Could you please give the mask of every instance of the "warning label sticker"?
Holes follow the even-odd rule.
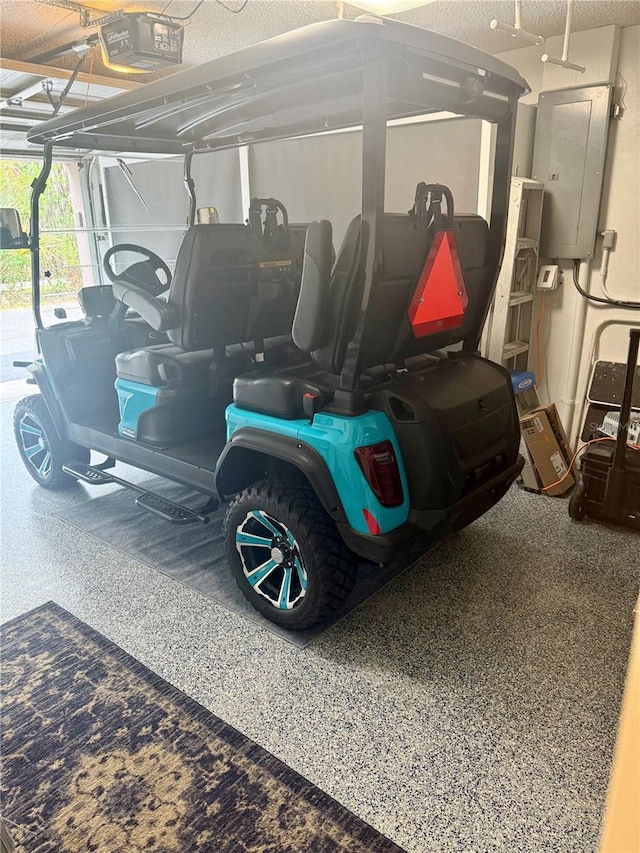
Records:
[[[567,471],[567,466],[560,452],[558,451],[551,456],[550,460],[559,478],[563,477]]]

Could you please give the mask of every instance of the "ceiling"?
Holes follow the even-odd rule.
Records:
[[[44,65],[35,65],[14,60],[3,59],[0,65],[0,147],[3,157],[13,157],[34,154],[40,157],[41,147],[27,143],[26,134],[30,128],[52,116],[54,108],[46,90],[56,104],[69,85],[72,72],[66,69],[58,69]],[[60,116],[82,106],[90,105],[138,85],[126,80],[117,80],[96,75],[79,74],[72,82],[58,109]]]
[[[194,65],[312,22],[338,17],[339,3],[334,0],[250,0],[241,14],[231,14],[216,0],[204,0],[186,29],[185,38],[184,65]],[[27,61],[56,46],[91,34],[96,29],[80,28],[77,13],[31,0],[0,0],[0,12],[2,16],[2,57]],[[517,42],[509,35],[490,30],[489,23],[493,18],[513,24],[514,6],[512,0],[435,0],[425,6],[399,14],[398,18],[460,39],[492,53],[508,50],[526,44]],[[636,0],[575,0],[573,30],[583,30],[615,23],[624,26],[640,24],[640,2]],[[523,0],[523,25],[527,30],[546,36],[557,35],[564,31],[566,0]],[[86,5],[106,11],[161,11],[167,7],[167,0],[128,2],[124,0],[88,0]],[[173,16],[186,16],[196,5],[196,0],[171,0],[167,10]],[[98,54],[94,60],[94,72],[117,77],[123,76],[104,67]],[[344,2],[344,17],[353,18],[363,13],[356,7]],[[73,58],[51,60],[52,65],[72,68]],[[236,9],[242,5],[241,0],[225,0],[228,7]],[[142,81],[152,79],[154,75],[144,74],[128,78]]]
[[[0,0],[2,31],[0,70],[0,143],[4,156],[25,153],[30,149],[25,139],[27,128],[51,115],[52,108],[41,84],[49,79],[55,95],[63,90],[77,59],[75,54],[47,59],[44,67],[40,56],[63,44],[85,38],[96,31],[95,27],[81,28],[78,12],[32,0]],[[217,0],[204,0],[186,26],[183,65],[194,65],[310,23],[338,17],[355,18],[363,12],[355,6],[335,0],[249,0],[241,13],[233,14]],[[488,27],[493,17],[512,25],[514,17],[513,0],[433,0],[428,5],[396,15],[399,19],[455,37],[489,52],[495,53],[527,45]],[[98,48],[90,51],[79,76],[70,91],[62,111],[78,107],[155,78],[162,74],[123,74],[103,66]],[[589,29],[610,24],[629,26],[640,23],[640,0],[575,0],[573,31]],[[563,33],[566,8],[566,0],[522,0],[523,27],[546,37]],[[88,0],[86,5],[106,13],[120,10],[166,12],[177,17],[187,17],[198,4],[195,0]],[[243,7],[243,0],[223,0],[230,9]]]

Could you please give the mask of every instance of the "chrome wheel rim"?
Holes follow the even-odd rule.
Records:
[[[305,597],[308,584],[308,576],[297,541],[286,525],[261,510],[253,510],[248,512],[245,518],[236,531],[236,548],[239,554],[244,575],[253,590],[268,601],[275,608],[281,610],[291,610]]]
[[[28,464],[32,466],[40,476],[45,477],[51,472],[51,452],[44,431],[38,421],[31,414],[24,414],[19,423],[19,432],[23,454]]]

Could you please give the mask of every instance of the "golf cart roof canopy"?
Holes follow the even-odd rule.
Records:
[[[268,140],[290,138],[363,124],[363,65],[368,59],[385,58],[389,76],[385,84],[388,120],[446,111],[496,122],[505,117],[528,86],[516,71],[499,59],[451,38],[395,20],[365,16],[356,20],[333,20],[304,27],[178,73],[41,124],[28,133],[29,142],[91,150],[173,154],[229,148]]]

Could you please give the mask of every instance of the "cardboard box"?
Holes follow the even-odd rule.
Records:
[[[574,475],[569,471],[570,450],[567,438],[557,413],[556,406],[552,404],[533,411],[520,420],[522,434],[539,481],[546,494],[552,496],[564,494],[572,488],[575,483]]]
[[[546,413],[557,440],[563,452],[563,453],[568,466],[571,462],[573,454],[565,431],[557,411],[555,404],[550,404],[545,407],[539,407]]]
[[[521,484],[524,489],[531,492],[540,493],[541,490],[537,475],[526,446],[527,445],[521,446],[521,451],[525,461],[520,477]]]

